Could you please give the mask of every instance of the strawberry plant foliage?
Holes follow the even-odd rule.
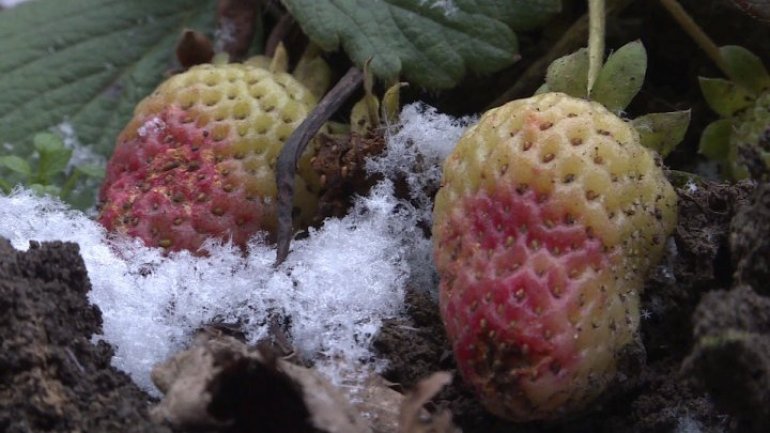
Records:
[[[436,89],[453,87],[469,72],[480,74],[493,72],[513,63],[517,50],[517,40],[513,30],[528,28],[540,23],[552,13],[560,10],[560,0],[499,1],[461,0],[446,1],[424,0],[388,0],[373,2],[350,0],[283,0],[284,4],[310,38],[324,50],[331,51],[342,48],[359,67],[370,58],[372,71],[380,78],[392,80],[401,75],[407,80],[427,88]]]
[[[184,0],[157,1],[147,0],[128,1],[116,0],[74,0],[64,1],[38,0],[3,12],[0,16],[0,50],[3,54],[0,68],[0,143],[18,144],[18,156],[26,156],[30,150],[26,147],[34,134],[66,120],[73,124],[80,141],[107,156],[114,145],[114,138],[130,117],[134,106],[162,80],[164,72],[172,66],[169,62],[181,30],[186,27],[209,31],[214,27],[214,1]]]

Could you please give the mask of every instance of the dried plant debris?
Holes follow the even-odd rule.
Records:
[[[685,372],[694,372],[697,378],[713,396],[718,404],[734,415],[741,423],[739,431],[764,432],[770,431],[770,299],[757,295],[749,286],[741,286],[729,291],[713,291],[704,296],[693,317],[695,346],[691,354],[684,362]]]
[[[757,187],[751,203],[747,203],[740,207],[731,224],[730,243],[732,258],[735,268],[735,278],[737,282],[751,285],[757,292],[766,295],[770,295],[770,239],[768,235],[770,231],[770,183],[762,183]]]
[[[368,433],[370,429],[339,391],[315,371],[289,363],[266,352],[250,348],[238,340],[228,336],[212,337],[211,333],[200,333],[190,349],[177,354],[153,370],[153,381],[166,394],[160,404],[153,409],[152,414],[156,420],[169,423],[176,428],[189,429],[211,429],[231,433],[259,432],[263,433],[302,432]]]
[[[452,375],[446,372],[437,372],[418,383],[411,393],[407,395],[402,404],[399,420],[399,433],[455,433],[460,431],[452,423],[451,413],[445,409],[426,417],[424,413],[423,406],[427,403],[447,385],[452,382]]]
[[[210,62],[215,55],[213,45],[209,38],[204,34],[198,31],[186,29],[183,33],[176,47],[176,56],[179,63],[184,70],[193,66]]]
[[[319,174],[324,192],[320,198],[318,214],[320,218],[345,216],[356,195],[365,195],[374,184],[377,179],[368,174],[366,168],[366,162],[369,157],[380,154],[385,146],[385,138],[379,132],[362,136],[355,133],[344,135],[319,135],[320,144],[318,153],[311,161],[313,169]]]

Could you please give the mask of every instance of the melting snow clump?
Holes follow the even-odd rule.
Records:
[[[428,193],[436,188],[440,177],[440,164],[471,120],[455,120],[421,104],[405,107],[401,123],[388,137],[389,152],[371,163],[370,169],[387,175],[366,197],[358,197],[347,217],[327,220],[320,229],[311,229],[307,238],[294,240],[288,260],[274,269],[275,248],[258,237],[252,240],[246,255],[231,245],[209,245],[210,257],[196,257],[187,252],[163,254],[162,250],[145,247],[138,240],[110,237],[96,221],[52,198],[41,197],[20,188],[8,196],[0,196],[0,236],[7,237],[17,249],[27,249],[30,240],[78,242],[92,285],[89,299],[103,311],[103,339],[115,347],[114,365],[130,374],[134,381],[150,393],[157,393],[150,379],[151,368],[188,344],[195,330],[207,323],[236,323],[252,343],[271,336],[271,326],[280,325],[300,356],[313,363],[334,382],[354,384],[363,365],[376,369],[385,365],[370,348],[371,341],[385,319],[403,314],[404,289],[430,266],[430,242],[423,227],[430,219],[431,202]],[[396,196],[391,179],[406,178],[414,196],[410,202]]]
[[[88,164],[105,165],[105,158],[93,151],[90,147],[82,145],[78,139],[74,126],[69,121],[65,121],[52,128],[60,136],[65,147],[74,150],[67,167],[67,171],[71,171],[74,167]]]

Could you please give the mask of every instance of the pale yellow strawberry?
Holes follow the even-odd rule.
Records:
[[[620,352],[638,337],[639,297],[647,271],[660,259],[666,239],[675,226],[676,196],[651,151],[641,146],[638,131],[601,105],[559,93],[545,93],[488,111],[475,126],[469,129],[445,163],[443,183],[435,202],[433,233],[436,264],[441,277],[440,308],[462,374],[493,413],[515,420],[553,419],[581,409],[595,399],[614,378]]]

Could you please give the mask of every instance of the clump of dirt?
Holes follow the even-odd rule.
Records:
[[[770,295],[770,237],[767,236],[770,232],[770,183],[763,183],[758,186],[751,202],[746,204],[740,208],[733,221],[731,229],[730,242],[735,268],[735,281],[753,286],[754,290],[766,296]]]
[[[408,387],[430,371],[449,370],[455,374],[455,383],[433,400],[436,405],[449,408],[465,433],[525,432],[540,433],[563,432],[611,432],[624,431],[644,433],[672,432],[689,426],[696,426],[704,432],[738,431],[738,424],[714,405],[712,397],[680,367],[693,345],[692,314],[705,292],[732,287],[732,273],[728,241],[731,220],[740,206],[748,201],[754,186],[749,182],[733,185],[702,181],[691,182],[677,190],[679,197],[679,224],[668,245],[665,258],[651,277],[643,294],[641,335],[646,351],[646,361],[629,363],[614,391],[605,401],[597,403],[589,413],[558,423],[512,424],[493,417],[484,410],[458,376],[439,316],[433,288],[411,289],[407,297],[408,318],[388,322],[375,341],[375,347],[390,360],[390,368],[385,374],[386,379]]]
[[[101,312],[88,302],[87,294],[91,288],[77,244],[56,242],[39,244],[33,242],[27,252],[16,251],[7,240],[0,238],[0,432],[110,432],[163,433],[171,430],[150,422],[147,411],[149,397],[133,384],[129,377],[110,366],[113,349],[105,342],[92,343],[92,336],[101,333]]]
[[[714,395],[720,405],[734,414],[740,424],[740,431],[765,432],[770,431],[770,298],[757,295],[749,286],[742,286],[730,291],[714,291],[705,295],[696,310],[694,316],[694,332],[697,343],[692,353],[685,363],[686,370],[694,372],[700,383]]]

